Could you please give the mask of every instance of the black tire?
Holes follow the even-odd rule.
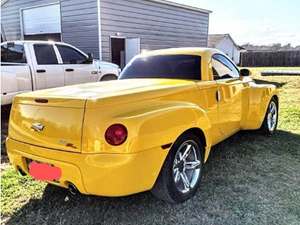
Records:
[[[267,109],[264,120],[260,129],[261,133],[263,133],[265,135],[270,136],[274,134],[276,132],[278,124],[279,108],[279,104],[275,97],[273,97],[270,102]],[[268,117],[270,113],[270,111],[272,106],[276,106],[276,118],[274,127],[270,128],[270,125],[268,123]]]
[[[169,203],[174,204],[183,202],[189,199],[194,196],[200,184],[202,175],[204,161],[203,160],[203,153],[204,147],[197,136],[191,133],[185,133],[176,140],[169,153],[165,161],[158,178],[152,190],[151,191],[153,195],[157,198]],[[200,173],[197,177],[196,181],[193,186],[187,193],[182,193],[178,188],[175,183],[174,166],[174,161],[177,156],[177,152],[179,152],[181,146],[188,142],[192,142],[190,143],[196,144],[197,148],[194,148],[198,158],[200,162],[199,169],[197,165],[197,170],[200,169]],[[183,182],[182,177],[181,180]]]

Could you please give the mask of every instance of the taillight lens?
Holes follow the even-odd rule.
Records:
[[[105,137],[106,141],[111,145],[116,146],[123,144],[126,141],[128,133],[126,128],[124,125],[120,124],[115,124],[111,126],[106,130]]]

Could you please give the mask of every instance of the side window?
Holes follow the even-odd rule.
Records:
[[[231,73],[232,71],[226,66],[222,63],[215,59],[212,59],[213,72],[214,80],[224,79],[228,78],[232,78]]]
[[[240,76],[239,73],[238,69],[225,57],[219,54],[217,54],[213,56],[212,61],[213,71],[214,79],[216,80],[220,79],[233,78],[237,78]]]
[[[56,45],[58,49],[64,64],[84,64],[87,62],[87,58],[81,53],[75,49],[68,46],[60,45]]]
[[[34,47],[35,54],[36,56],[37,64],[40,65],[53,65],[58,64],[58,62],[55,51],[54,50],[53,45],[45,44],[35,44]]]
[[[1,62],[18,63],[26,63],[26,58],[24,50],[24,46],[20,44],[11,44],[13,45],[8,44],[5,44],[1,45]]]

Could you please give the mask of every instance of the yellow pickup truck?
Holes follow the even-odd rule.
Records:
[[[194,195],[201,181],[202,170],[212,147],[240,130],[260,130],[269,136],[277,129],[278,115],[278,95],[275,85],[258,85],[250,77],[250,71],[246,69],[239,70],[227,56],[215,49],[199,48],[181,48],[152,51],[135,57],[124,69],[119,80],[100,83],[91,83],[39,91],[18,95],[14,100],[10,117],[7,147],[10,161],[22,175],[29,174],[37,179],[69,189],[73,194],[76,190],[84,194],[106,196],[123,196],[150,190],[156,197],[171,203],[183,202]]]

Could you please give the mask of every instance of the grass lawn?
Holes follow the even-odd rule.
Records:
[[[254,68],[252,76],[260,82],[274,83],[281,88],[279,130],[273,137],[266,137],[254,132],[241,132],[215,147],[205,168],[202,185],[194,198],[182,204],[173,206],[156,200],[148,192],[123,198],[107,198],[87,196],[82,196],[66,201],[67,191],[37,182],[27,177],[20,177],[10,166],[1,173],[1,189],[2,193],[1,206],[1,213],[4,219],[2,223],[11,224],[145,224],[198,224],[231,225],[240,224],[259,225],[263,224],[294,225],[300,225],[300,77],[260,77],[259,72],[268,68]]]

